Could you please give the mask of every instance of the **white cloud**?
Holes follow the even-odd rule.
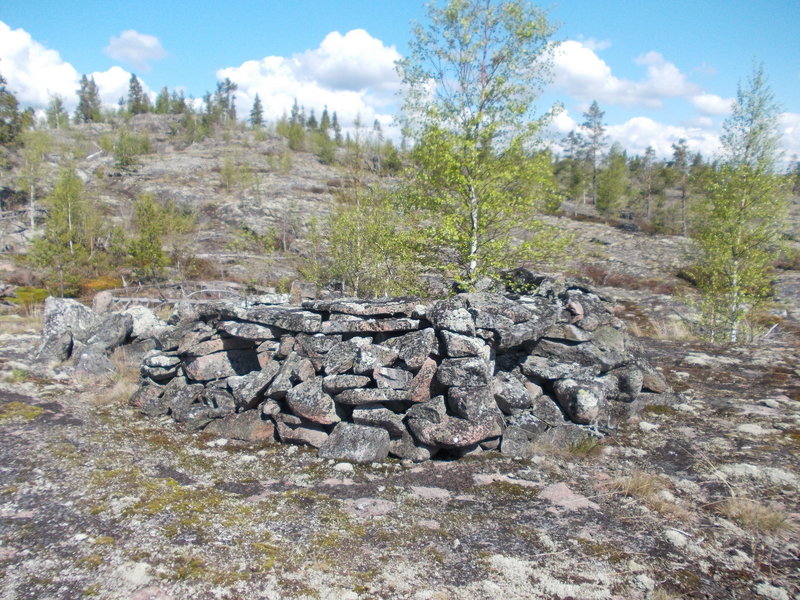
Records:
[[[352,90],[368,89],[397,91],[399,83],[393,64],[401,57],[394,46],[385,46],[382,41],[373,37],[364,29],[354,29],[342,36],[337,30],[328,34],[317,49],[307,51],[294,57],[300,73],[331,89]]]
[[[555,86],[580,100],[596,100],[600,103],[657,108],[662,107],[664,99],[700,93],[699,87],[688,81],[683,73],[673,64],[669,62],[659,53],[651,51],[638,57],[635,62],[639,65],[647,67],[645,78],[639,82],[616,77],[607,63],[597,56],[590,46],[582,42],[571,40],[561,44],[556,52],[554,59]]]
[[[40,109],[45,108],[53,95],[61,95],[68,110],[73,110],[77,104],[77,92],[79,88],[80,74],[70,63],[63,60],[57,51],[47,48],[35,40],[23,29],[12,30],[0,20],[0,72],[7,78],[9,90],[13,91],[22,105]],[[102,102],[109,107],[115,107],[119,98],[127,95],[131,73],[118,66],[114,66],[105,71],[86,74],[94,79],[98,86]],[[146,93],[150,93],[148,86],[142,81],[142,87]]]
[[[69,107],[78,85],[78,73],[71,64],[63,61],[58,52],[47,48],[37,42],[23,29],[12,29],[0,20],[0,71],[7,80],[9,89],[13,91],[22,105],[40,108],[47,106],[51,95],[58,94],[66,99]]]
[[[150,61],[166,58],[167,54],[158,38],[152,35],[140,33],[131,29],[122,32],[119,37],[111,36],[108,46],[103,50],[106,55],[114,59],[128,64],[141,71],[150,71]]]
[[[702,114],[716,116],[730,114],[731,108],[734,98],[723,98],[717,95],[709,93],[702,93],[690,97],[690,101]]]
[[[581,36],[579,36],[579,41],[587,48],[595,52],[603,50],[608,48],[612,45],[611,41],[607,39],[599,40],[592,37],[588,38],[584,38]]]
[[[778,125],[779,129],[783,135],[782,142],[782,146],[785,152],[785,159],[790,160],[794,157],[800,157],[800,113],[792,113],[786,112],[779,115]]]
[[[331,113],[335,111],[343,127],[349,125],[358,114],[368,128],[377,117],[385,130],[392,122],[394,94],[399,88],[399,79],[394,70],[394,63],[401,57],[394,46],[387,46],[360,28],[342,35],[338,32],[332,32],[325,37],[318,48],[296,54],[290,57],[268,56],[260,60],[249,60],[236,67],[227,67],[217,71],[218,80],[229,78],[238,84],[237,111],[241,118],[248,115],[256,93],[261,98],[266,119],[276,119],[289,111],[295,98],[309,115],[312,108],[318,118],[326,105]]]
[[[618,142],[631,154],[643,154],[648,146],[652,146],[659,157],[666,158],[671,157],[673,150],[671,146],[681,139],[685,139],[690,152],[700,152],[707,159],[713,156],[719,148],[719,137],[716,131],[708,127],[683,125],[679,126],[660,123],[649,118],[640,116],[632,118],[620,125],[611,125],[606,128],[606,132],[612,142]]]

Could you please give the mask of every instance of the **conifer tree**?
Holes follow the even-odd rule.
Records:
[[[325,106],[321,116],[320,121],[319,127],[320,131],[327,134],[329,129],[331,128],[331,123],[330,116],[328,112],[327,106]]]
[[[167,114],[170,110],[170,95],[167,86],[163,86],[160,91],[156,98],[154,109],[155,114]]]
[[[23,128],[22,115],[19,110],[19,106],[17,98],[11,91],[6,88],[6,80],[0,73],[0,144],[5,145],[10,145],[15,143]]]
[[[337,146],[342,146],[344,142],[342,135],[342,131],[338,119],[336,111],[334,111],[332,115],[332,119],[331,126],[334,132],[334,141]]]
[[[585,131],[587,157],[591,170],[591,191],[592,203],[596,204],[597,200],[597,188],[598,182],[597,178],[604,147],[606,143],[605,128],[603,121],[605,113],[600,110],[597,102],[593,101],[587,112],[583,113],[584,121],[581,126]]]
[[[255,130],[263,126],[264,118],[264,113],[262,104],[260,98],[258,94],[256,94],[254,100],[250,113],[250,121],[251,125]]]
[[[132,73],[129,83],[128,95],[126,104],[127,112],[132,115],[142,114],[148,111],[149,101],[143,90],[142,86],[136,75]]]
[[[99,95],[99,89],[93,78],[89,78],[84,74],[80,81],[80,87],[77,92],[78,96],[78,104],[75,115],[75,121],[78,123],[87,123],[101,121],[101,103]]]

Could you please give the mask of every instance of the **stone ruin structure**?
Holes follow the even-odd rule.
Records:
[[[440,300],[396,299],[365,300],[337,298],[306,301],[300,306],[265,303],[264,298],[177,306],[168,322],[159,321],[147,308],[135,306],[122,311],[97,314],[74,301],[47,299],[41,360],[70,360],[76,369],[96,372],[113,368],[106,355],[120,344],[141,356],[141,384],[129,403],[148,416],[168,416],[190,428],[245,441],[269,439],[314,446],[322,457],[368,463],[390,456],[417,462],[439,455],[455,456],[494,449],[511,456],[530,457],[538,446],[569,446],[590,435],[604,435],[669,389],[662,376],[643,359],[622,323],[598,294],[576,283],[539,276],[529,294],[464,293]]]

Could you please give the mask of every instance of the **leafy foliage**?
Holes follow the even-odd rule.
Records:
[[[702,256],[697,268],[701,276],[698,281],[703,297],[701,305],[710,337],[736,343],[739,339],[739,331],[747,315],[764,302],[770,293],[772,278],[772,264],[778,254],[783,220],[787,207],[782,178],[775,172],[779,134],[777,128],[778,109],[762,68],[756,67],[745,88],[740,85],[732,114],[724,121],[723,150],[723,163],[713,175],[707,188],[707,198],[702,208],[703,219],[694,236]]]
[[[565,243],[555,235],[538,235],[545,227],[533,217],[546,181],[552,181],[552,166],[528,150],[541,121],[533,119],[533,104],[546,81],[547,64],[555,45],[548,40],[554,31],[541,11],[520,0],[498,2],[471,0],[452,0],[443,7],[429,6],[430,25],[414,29],[409,57],[397,64],[407,90],[403,118],[407,131],[417,140],[413,155],[411,207],[427,212],[424,235],[439,249],[441,260],[432,267],[454,277],[465,288],[473,287],[481,275],[497,276],[499,270],[524,261],[540,260]],[[511,232],[516,228],[525,240],[513,244]]]

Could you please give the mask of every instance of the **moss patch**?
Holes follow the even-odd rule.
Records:
[[[41,415],[45,411],[40,407],[17,401],[0,404],[0,423],[12,421],[31,421]]]

